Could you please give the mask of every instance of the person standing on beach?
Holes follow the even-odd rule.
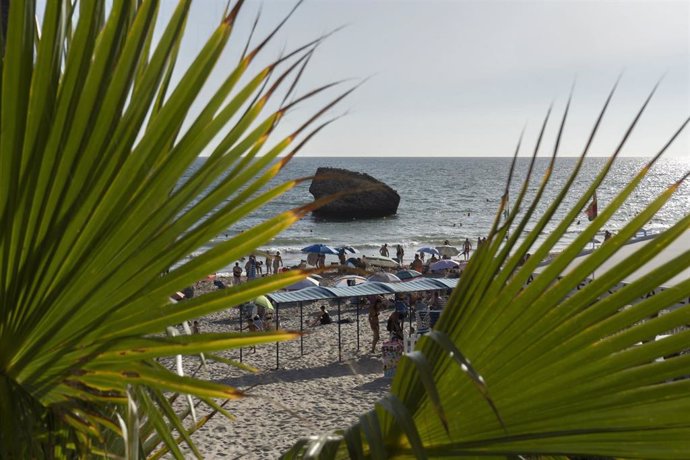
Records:
[[[421,273],[422,273],[423,267],[423,262],[420,258],[419,254],[415,254],[415,258],[413,262],[410,264],[410,268]]]
[[[368,319],[373,334],[372,343],[372,347],[371,352],[375,353],[376,346],[380,338],[379,314],[382,307],[381,299],[377,299],[372,305],[369,310]]]
[[[257,271],[256,266],[256,260],[254,255],[249,255],[249,259],[245,265],[245,270],[247,274],[247,280],[252,280],[256,278]]]
[[[233,268],[233,285],[238,285],[241,283],[241,279],[242,269],[239,265],[239,262],[236,262],[234,267]]]
[[[390,334],[390,340],[404,340],[403,323],[404,318],[404,314],[395,310],[389,317],[387,323],[387,329]]]
[[[472,247],[472,245],[468,237],[466,239],[463,246],[463,253],[465,260],[468,260]]]
[[[398,262],[398,263],[403,264],[404,250],[401,244],[398,244],[396,250],[396,255]]]
[[[273,259],[273,273],[276,274],[279,272],[279,267],[283,266],[283,263],[282,258],[279,251],[278,251]]]
[[[384,244],[380,249],[379,251],[381,256],[388,257],[389,257],[389,252],[388,248],[387,243],[384,243]]]
[[[272,269],[273,261],[272,256],[269,251],[266,254],[265,264],[266,266],[266,275],[270,275],[272,273]]]

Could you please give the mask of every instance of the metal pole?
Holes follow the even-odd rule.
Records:
[[[413,334],[412,333],[412,309],[413,307],[412,302],[411,295],[408,295],[408,306],[409,326],[409,335]]]
[[[304,338],[303,331],[303,303],[299,301],[300,317],[300,330],[301,334],[300,339],[300,346],[301,356],[305,355],[304,354],[303,345]]]
[[[337,301],[338,309],[338,342],[339,358],[339,362],[343,361],[342,360],[341,345],[341,302],[339,297]]]
[[[278,330],[279,326],[279,304],[276,304],[275,317],[276,331]],[[277,340],[276,345],[276,369],[279,369],[279,343]]]
[[[359,353],[360,349],[360,317],[359,319],[360,313],[360,309],[361,299],[358,298],[358,300],[356,308],[356,314],[357,320],[356,324],[357,330],[357,350]]]
[[[242,311],[242,306],[240,305],[238,309],[239,313],[239,318],[240,334],[242,331],[243,324],[242,319],[243,314]],[[240,362],[244,361],[243,360],[243,349],[244,348],[240,347]]]

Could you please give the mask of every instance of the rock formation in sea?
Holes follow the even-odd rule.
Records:
[[[318,217],[339,219],[384,217],[395,214],[399,205],[400,197],[396,191],[384,183],[366,174],[337,168],[319,167],[308,191],[317,199],[337,193],[343,193],[340,197],[319,208],[312,213]]]

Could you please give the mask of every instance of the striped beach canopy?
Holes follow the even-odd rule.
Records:
[[[374,282],[366,283],[354,286],[338,287],[323,287],[323,286],[308,288],[292,292],[278,292],[266,295],[275,303],[307,302],[329,299],[341,299],[374,295],[386,295],[400,293],[431,291],[443,289],[452,289],[457,285],[458,279],[421,278],[403,283],[392,283]]]

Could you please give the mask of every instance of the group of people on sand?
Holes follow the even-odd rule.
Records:
[[[416,253],[413,261],[410,265],[411,269],[421,272],[425,262],[424,253]],[[461,253],[466,261],[468,260],[473,249],[472,243],[469,238],[466,238],[462,245],[462,249]],[[393,259],[402,265],[405,252],[403,246],[400,244],[396,244],[396,257]],[[379,250],[379,255],[386,257],[390,257],[390,250],[388,244],[384,243]],[[438,261],[440,259],[433,253],[431,257],[426,264],[430,264]],[[476,244],[479,246],[485,242],[486,238],[479,237]],[[449,246],[450,244],[449,240],[445,240],[443,244],[445,246]],[[447,256],[443,256],[443,258],[450,258]],[[342,259],[340,263],[344,263]]]
[[[389,339],[394,341],[396,340],[400,341],[404,340],[404,336],[403,327],[405,319],[410,315],[415,315],[417,311],[443,310],[446,304],[446,298],[437,291],[433,291],[431,294],[425,293],[412,293],[408,294],[406,299],[402,294],[396,294],[392,305],[393,309],[386,322],[386,329],[389,334]],[[372,333],[372,338],[371,353],[375,353],[377,344],[380,340],[380,314],[387,308],[391,306],[390,302],[382,296],[379,295],[370,305],[368,315],[368,320]]]
[[[402,265],[404,257],[404,249],[401,244],[396,244],[396,255],[395,260]],[[387,243],[384,243],[379,250],[379,254],[384,257],[390,257],[390,252]]]
[[[284,266],[282,258],[279,251],[274,255],[267,253],[266,254],[265,262],[257,260],[256,256],[253,254],[249,256],[247,261],[244,266],[247,281],[263,276],[279,272],[280,268]],[[243,270],[238,261],[236,262],[233,268],[233,285],[237,285],[241,283],[241,281]],[[263,270],[265,265],[265,275],[264,275]]]

